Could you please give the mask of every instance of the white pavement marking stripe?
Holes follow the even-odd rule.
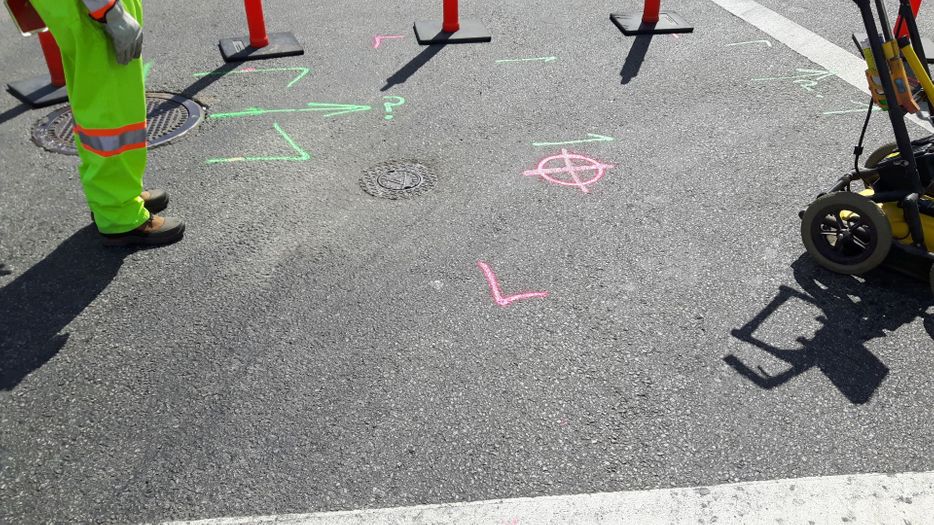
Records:
[[[392,508],[301,514],[210,519],[191,522],[169,522],[174,525],[235,525],[259,523],[272,523],[289,525],[430,524],[524,525],[531,524],[586,524],[727,523],[840,523],[844,521],[877,524],[930,523],[934,512],[934,472],[927,473],[873,474],[803,478],[742,483],[705,487],[526,498]]]
[[[866,64],[862,59],[825,39],[819,35],[805,28],[752,0],[711,0],[712,2],[759,29],[803,56],[814,62],[865,93],[870,95],[865,74]],[[934,126],[911,114],[909,120],[929,132],[934,133]],[[857,9],[854,4],[846,1],[846,8]]]

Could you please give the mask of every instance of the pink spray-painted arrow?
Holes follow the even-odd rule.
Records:
[[[404,38],[403,35],[378,35],[373,37],[373,43],[374,41],[373,48],[377,50],[380,46],[383,39],[400,39]]]
[[[533,298],[543,298],[548,297],[549,292],[545,291],[539,292],[526,292],[507,296],[503,296],[502,291],[495,274],[489,265],[481,260],[476,263],[482,271],[488,283],[495,302],[501,307],[505,307],[516,301]]]

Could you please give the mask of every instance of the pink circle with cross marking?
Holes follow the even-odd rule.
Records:
[[[588,187],[600,180],[612,166],[581,155],[568,152],[566,149],[562,149],[561,154],[548,157],[540,161],[536,169],[525,171],[524,176],[539,176],[552,183],[560,185],[577,187],[584,193],[589,193]],[[593,172],[593,176],[587,179],[583,179],[577,174],[585,172]],[[560,162],[564,166],[556,167],[548,167],[555,162]],[[556,178],[555,175],[567,174],[570,178]]]

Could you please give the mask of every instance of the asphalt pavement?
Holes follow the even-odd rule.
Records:
[[[934,471],[934,397],[928,376],[934,367],[934,304],[928,284],[884,269],[861,278],[840,276],[817,267],[802,247],[797,213],[850,166],[867,96],[708,0],[663,2],[696,26],[692,35],[625,38],[607,18],[610,12],[640,11],[640,2],[461,2],[461,17],[479,19],[494,34],[492,43],[422,47],[414,41],[413,21],[440,17],[440,2],[266,2],[269,31],[293,31],[307,54],[224,68],[216,41],[246,33],[241,7],[227,2],[146,2],[148,89],[185,95],[206,107],[206,121],[176,142],[151,150],[146,185],[171,192],[169,214],[187,221],[186,238],[171,247],[146,250],[104,249],[89,223],[73,157],[44,151],[31,142],[32,125],[53,109],[29,110],[8,94],[0,95],[0,522],[134,522],[359,509],[517,497],[676,487],[809,476]],[[861,28],[852,2],[760,2],[847,50],[849,33]],[[359,182],[367,169],[391,161],[418,162],[436,178],[434,188],[410,199],[391,200],[369,196]],[[0,25],[0,84],[39,74],[44,68],[36,39],[21,39],[8,21]],[[869,126],[868,145],[891,141],[884,113]],[[350,104],[358,110],[313,111],[315,104]]]

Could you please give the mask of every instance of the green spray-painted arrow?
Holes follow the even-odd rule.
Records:
[[[557,60],[557,57],[552,56],[548,57],[529,58],[519,59],[504,59],[496,60],[496,63],[508,63],[519,62],[540,61],[548,63]]]
[[[206,161],[208,164],[238,162],[269,161],[284,161],[299,162],[309,160],[312,156],[294,142],[294,141],[280,126],[277,122],[272,125],[279,134],[292,148],[299,155],[295,156],[276,156],[252,157],[213,158]]]
[[[368,111],[372,109],[370,106],[364,105],[339,104],[329,103],[319,103],[313,102],[307,104],[307,108],[268,109],[252,107],[237,112],[219,113],[210,115],[210,118],[219,119],[257,116],[274,113],[315,112],[324,112],[324,117],[329,117],[364,111]]]
[[[802,79],[811,79],[818,81],[835,75],[835,73],[829,71],[798,68],[795,70],[800,74],[793,76],[760,78],[751,79],[754,81],[787,80]]]
[[[279,68],[264,68],[260,69],[254,68],[248,68],[241,70],[222,72],[202,72],[196,73],[192,76],[198,77],[211,76],[225,76],[229,74],[241,74],[264,73],[289,71],[298,73],[286,87],[290,88],[310,73],[310,69],[305,67],[281,67]]]
[[[560,142],[533,142],[532,145],[536,147],[556,146],[563,145],[570,145],[597,142],[608,142],[616,140],[612,137],[588,133],[587,136],[593,138],[579,140]]]

